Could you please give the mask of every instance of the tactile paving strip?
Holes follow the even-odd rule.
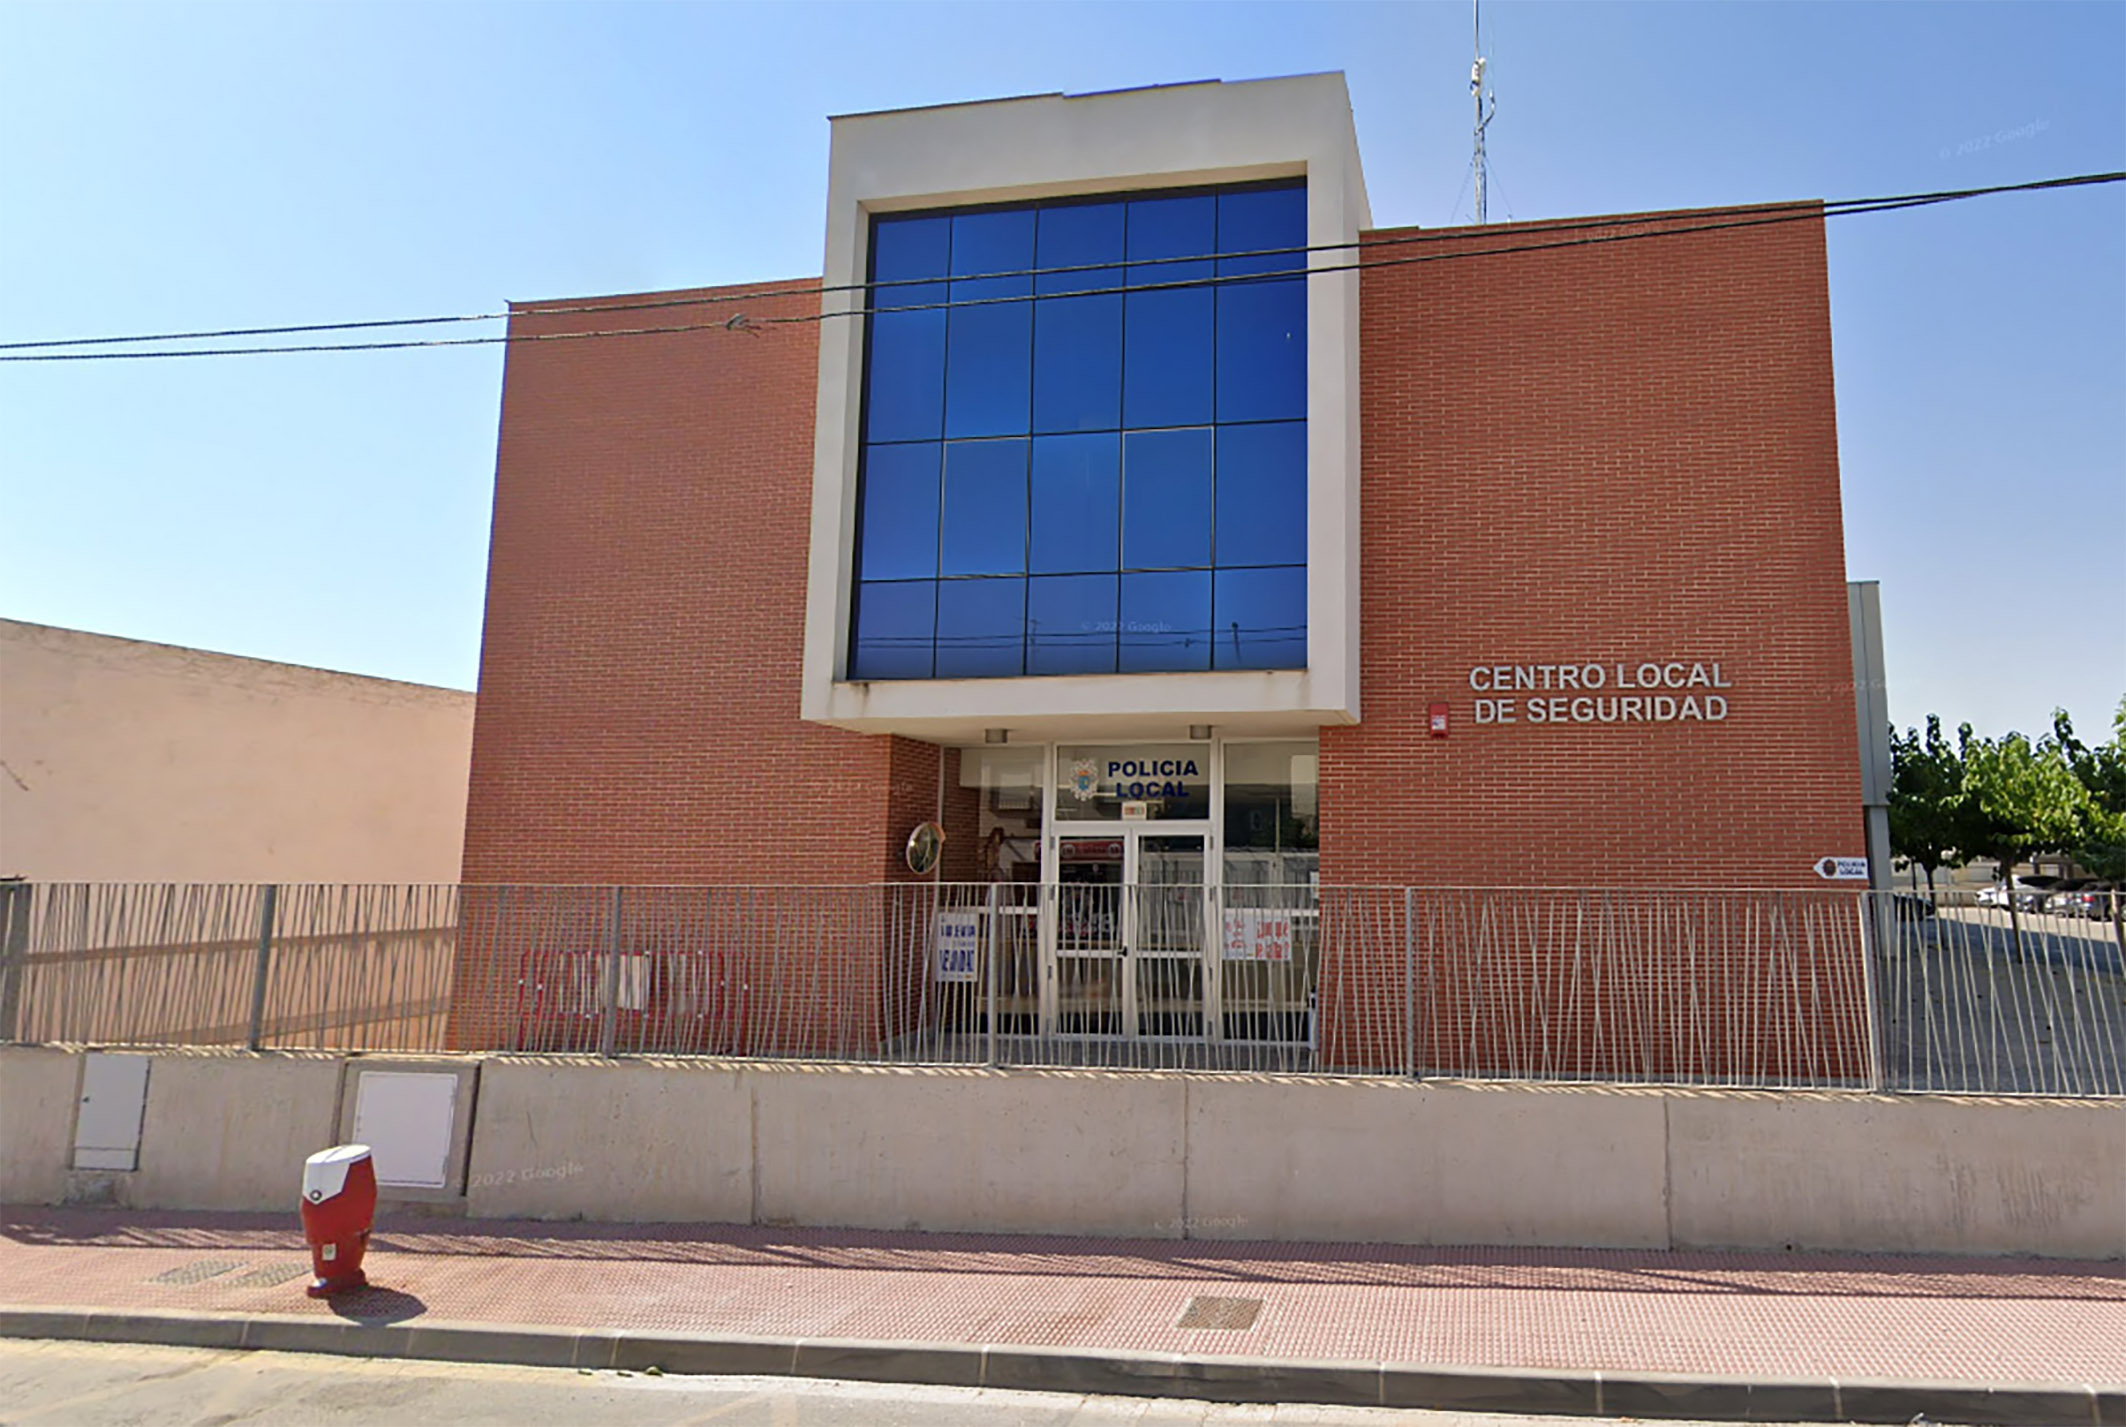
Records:
[[[227,1274],[243,1266],[239,1261],[207,1260],[198,1260],[174,1267],[153,1276],[148,1282],[177,1285],[192,1285]]]
[[[301,1278],[308,1278],[311,1274],[310,1265],[299,1262],[265,1264],[225,1279],[217,1280],[216,1287],[236,1288],[273,1287]]]

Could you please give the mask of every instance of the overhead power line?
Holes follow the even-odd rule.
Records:
[[[1674,222],[1661,215],[1590,218],[1543,224],[1486,244],[1484,234],[1469,229],[1433,230],[1336,243],[831,285],[819,284],[736,293],[532,307],[483,313],[0,343],[0,362],[116,360],[455,347],[701,332],[718,329],[758,334],[766,327],[820,322],[830,318],[927,311],[1025,302],[1040,298],[1114,295],[1245,284],[1433,262],[1505,256],[1917,208],[1987,196],[2126,182],[2124,171],[2069,176],[2016,184],[1857,199],[1777,203],[1723,209],[1703,222]],[[522,316],[548,317],[721,306],[840,293],[878,293],[883,290],[1026,278],[1030,279],[1208,262],[1219,263],[1353,251],[1364,255],[1352,261],[1159,281],[921,302],[860,305],[803,315],[753,318],[742,312],[721,320],[579,331],[396,339],[381,341],[125,351],[78,349],[472,323]],[[1452,243],[1446,251],[1371,257],[1375,251]]]

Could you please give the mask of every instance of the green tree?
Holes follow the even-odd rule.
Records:
[[[2002,883],[2007,887],[2012,937],[2018,956],[2021,952],[2019,909],[2012,893],[2014,864],[2033,853],[2065,851],[2077,841],[2084,827],[2090,799],[2059,744],[2050,739],[2035,743],[2017,732],[1993,741],[1976,737],[1967,723],[1959,729],[1960,752],[1965,772],[1956,843],[1968,856],[1998,859]]]
[[[2000,859],[2005,876],[2017,862],[2036,852],[2063,852],[2075,844],[2083,828],[2090,796],[2059,745],[2051,740],[2034,743],[2019,732],[1994,740],[1977,738],[1966,724],[1959,729],[1964,784],[1955,843],[1966,855]]]
[[[1892,783],[1888,812],[1892,850],[1924,869],[1932,901],[1936,868],[1959,866],[1969,855],[1958,845],[1960,805],[1963,796],[1964,770],[1959,752],[1943,735],[1939,716],[1928,715],[1924,739],[1917,730],[1891,731]]]
[[[2113,738],[2092,748],[2078,740],[2065,709],[2054,710],[2054,739],[2073,775],[2087,793],[2082,826],[2067,850],[2093,876],[2114,881],[2126,879],[2126,698],[2122,698],[2113,716]]]

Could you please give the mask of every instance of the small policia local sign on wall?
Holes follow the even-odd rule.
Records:
[[[1724,674],[1722,661],[1669,660],[1583,661],[1537,664],[1483,664],[1469,669],[1469,688],[1484,696],[1476,698],[1474,716],[1476,724],[1721,723],[1730,713],[1729,691],[1734,683]]]

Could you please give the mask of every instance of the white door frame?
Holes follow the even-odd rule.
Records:
[[[1178,820],[1169,822],[1144,822],[1127,824],[1131,831],[1125,847],[1125,882],[1129,897],[1127,954],[1131,971],[1127,986],[1127,1028],[1139,1039],[1194,1042],[1222,1040],[1222,1017],[1219,1010],[1218,979],[1220,940],[1213,866],[1215,839],[1208,821]],[[1146,889],[1141,868],[1142,840],[1161,836],[1191,838],[1201,843],[1203,861],[1201,885],[1197,888],[1199,940],[1193,956],[1199,969],[1200,1032],[1195,1036],[1140,1035],[1141,1009],[1138,1004],[1140,951],[1136,941],[1141,932],[1140,899]],[[1148,959],[1185,963],[1191,958],[1185,953],[1142,953]]]
[[[1120,1036],[1073,1032],[1073,1039],[1219,1039],[1222,1022],[1218,1014],[1215,899],[1216,837],[1210,820],[1191,819],[1164,821],[1076,821],[1053,825],[1043,834],[1043,872],[1040,920],[1041,970],[1040,1026],[1043,1036],[1059,1036],[1061,957],[1115,961]],[[1198,950],[1204,1031],[1201,1037],[1146,1037],[1141,1035],[1136,966],[1139,909],[1141,838],[1160,836],[1198,838],[1203,848],[1202,943]],[[1123,852],[1122,882],[1117,892],[1115,943],[1111,952],[1065,951],[1060,947],[1061,840],[1121,841]],[[1186,960],[1186,955],[1161,959]]]

